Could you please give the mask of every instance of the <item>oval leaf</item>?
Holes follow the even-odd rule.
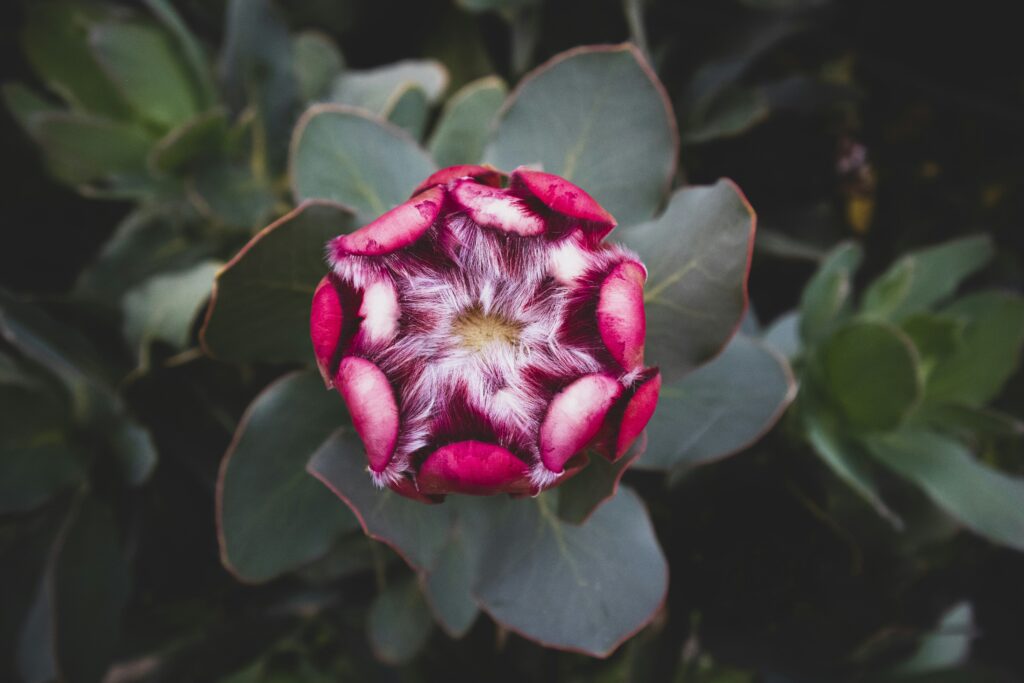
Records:
[[[944,314],[962,322],[964,326],[960,338],[961,342],[954,352],[942,358],[931,371],[926,390],[929,399],[945,400],[973,405],[982,405],[995,398],[1019,366],[1022,345],[1024,345],[1024,298],[1013,294],[998,292],[983,292],[960,299],[945,309]]]
[[[507,101],[494,139],[485,154],[485,160],[508,171],[520,165],[540,165],[544,171],[564,177],[593,195],[623,226],[650,219],[663,202],[675,171],[678,146],[675,118],[663,88],[649,65],[636,48],[629,45],[585,47],[562,53],[526,76]]]
[[[825,258],[806,286],[801,296],[799,329],[802,340],[806,343],[812,343],[819,340],[830,331],[850,311],[853,294],[853,276],[863,259],[863,252],[860,246],[854,243],[842,243],[833,249]]]
[[[314,362],[308,331],[309,307],[317,284],[327,270],[324,259],[324,247],[329,238],[352,229],[352,215],[346,208],[327,202],[307,202],[259,233],[218,274],[204,325],[200,334],[204,348],[212,355],[236,361]]]
[[[643,505],[634,492],[622,487],[613,499],[597,509],[583,525],[577,526],[559,520],[549,494],[531,501],[487,500],[493,509],[488,535],[490,542],[482,554],[475,592],[485,610],[500,624],[543,645],[605,657],[652,620],[667,594],[668,568]]]
[[[471,82],[459,90],[446,102],[440,118],[427,146],[441,168],[455,165],[480,163],[495,117],[507,94],[507,86],[499,77],[491,76]]]
[[[90,45],[103,69],[139,115],[155,125],[170,128],[194,116],[200,110],[199,98],[188,71],[171,37],[156,26],[141,23],[107,22],[93,27],[89,36]]]
[[[674,383],[662,385],[658,408],[647,428],[648,440],[647,450],[636,467],[669,470],[694,466],[730,455],[748,446],[774,425],[795,395],[795,382],[787,362],[760,342],[738,334],[717,358]]]
[[[366,471],[366,461],[363,444],[354,431],[339,431],[332,435],[312,457],[307,466],[308,470],[347,504],[359,519],[366,534],[389,545],[415,569],[424,570],[432,568],[449,540],[453,517],[453,505],[428,505],[405,498],[390,491],[376,489]]]
[[[250,406],[240,422],[233,441],[221,465],[217,489],[218,532],[222,560],[225,566],[243,580],[255,582],[268,580],[325,555],[340,533],[356,528],[355,519],[304,470],[309,458],[341,422],[345,410],[337,396],[325,390],[321,379],[314,373],[295,373],[286,376],[265,389]]]
[[[917,353],[909,339],[898,329],[887,324],[867,322],[855,322],[839,329],[826,340],[819,352],[819,363],[825,387],[845,418],[854,428],[862,430],[887,430],[897,426],[919,399],[922,390]]]
[[[167,343],[177,350],[184,349],[189,340],[194,321],[209,296],[214,279],[221,266],[220,262],[206,261],[185,270],[152,277],[139,287],[128,292],[123,299],[124,333],[126,338],[138,351],[142,360],[147,358],[149,344],[157,340]]]
[[[291,148],[290,171],[295,199],[299,201],[309,198],[329,199],[351,206],[356,212],[360,223],[365,224],[406,200],[413,189],[437,168],[429,157],[407,134],[391,125],[375,120],[356,109],[335,105],[317,105],[307,110],[296,127]]]
[[[647,320],[647,357],[649,362],[660,367],[666,382],[673,382],[718,353],[737,329],[747,307],[747,282],[755,225],[754,213],[736,186],[729,181],[722,180],[712,186],[685,188],[673,195],[665,212],[656,220],[621,231],[618,238],[640,254],[649,271],[644,296]]]

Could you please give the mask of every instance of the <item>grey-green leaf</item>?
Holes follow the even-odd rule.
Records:
[[[322,381],[315,373],[301,372],[288,375],[271,385],[252,403],[240,422],[232,445],[222,462],[217,495],[218,525],[222,562],[246,581],[265,581],[297,568],[327,553],[339,535],[356,527],[356,521],[348,510],[306,472],[305,466],[310,457],[344,420],[344,406],[336,394],[325,389]]]
[[[497,76],[489,76],[472,82],[457,91],[445,104],[439,120],[431,136],[428,147],[440,167],[464,164],[475,164],[480,162],[496,116],[507,94],[507,85]]]
[[[352,213],[331,202],[310,202],[305,203],[254,237],[219,273],[201,336],[204,348],[215,356],[236,361],[314,362],[308,329],[310,305],[317,283],[328,272],[324,257],[325,244],[331,237],[352,230]]]
[[[312,198],[328,199],[353,207],[360,224],[365,224],[406,200],[413,189],[436,169],[432,160],[405,132],[354,109],[337,105],[316,105],[308,110],[296,127],[292,143],[290,169],[293,191],[297,201]]]
[[[332,435],[309,460],[307,469],[347,504],[358,517],[367,535],[386,543],[393,548],[417,570],[427,570],[435,566],[451,535],[454,507],[446,504],[428,505],[405,498],[388,490],[377,490],[366,470],[366,461],[364,447],[358,436],[350,430],[343,430]]]
[[[184,349],[188,342],[194,321],[210,294],[214,279],[222,265],[215,261],[205,261],[185,270],[156,276],[126,294],[123,303],[125,337],[138,350],[142,358],[147,358],[147,348],[150,343],[158,340],[168,344],[177,350]]]
[[[648,269],[649,275],[645,288],[647,362],[660,367],[666,382],[672,383],[719,352],[735,331],[746,309],[746,286],[752,242],[754,238],[754,214],[740,192],[730,181],[723,180],[711,186],[691,187],[674,192],[666,211],[654,221],[619,231],[615,236],[638,252]]]
[[[337,78],[332,87],[329,100],[334,103],[358,107],[378,115],[383,113],[396,92],[403,89],[409,84],[418,85],[424,92],[428,101],[432,103],[438,100],[447,86],[449,78],[447,71],[442,64],[434,60],[404,60],[389,65],[361,71],[347,71]]]
[[[995,543],[1024,551],[1024,480],[1006,475],[977,461],[963,445],[952,439],[928,431],[906,430],[895,433],[871,437],[866,440],[867,448],[880,462],[919,487],[941,508],[976,533]]]
[[[776,422],[795,395],[795,383],[787,362],[759,341],[743,335],[737,335],[717,358],[675,382],[663,384],[657,409],[647,428],[648,440],[647,450],[637,463],[637,467],[670,470],[691,467],[733,454],[754,442]]]
[[[633,492],[623,486],[612,500],[597,509],[583,525],[575,526],[558,519],[550,492],[534,501],[487,501],[493,506],[488,546],[482,556],[476,592],[485,610],[499,623],[544,645],[604,657],[652,619],[664,600],[668,579],[667,566],[642,503]]]
[[[614,47],[583,47],[563,53],[524,77],[505,105],[494,139],[485,153],[485,160],[508,171],[520,165],[539,164],[544,171],[561,176],[585,189],[624,226],[650,219],[663,203],[676,167],[678,140],[674,117],[664,91],[649,65],[636,48],[628,44]]]
[[[901,258],[885,273],[869,286],[864,295],[862,305],[863,314],[870,317],[891,320],[898,320],[910,314],[925,311],[952,295],[963,280],[990,261],[995,251],[990,238],[986,236],[974,236],[951,241],[940,245],[907,254]]]

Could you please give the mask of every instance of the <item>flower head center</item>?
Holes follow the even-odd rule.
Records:
[[[500,344],[512,346],[518,345],[523,324],[498,314],[484,312],[481,306],[475,305],[462,312],[453,322],[453,330],[463,347],[477,353],[494,344]]]

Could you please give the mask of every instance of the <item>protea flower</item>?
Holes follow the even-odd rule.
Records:
[[[556,175],[520,168],[509,177],[487,166],[457,166],[438,171],[416,189],[411,199],[358,230],[335,238],[327,245],[331,272],[319,284],[312,302],[311,337],[323,380],[340,391],[363,443],[374,483],[427,502],[443,494],[533,494],[564,481],[588,461],[584,451],[590,447],[612,460],[622,457],[642,431],[655,409],[660,386],[660,373],[643,365],[645,322],[642,290],[647,271],[633,252],[601,241],[615,227],[615,219],[584,191]]]

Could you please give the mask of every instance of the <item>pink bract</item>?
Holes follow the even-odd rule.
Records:
[[[438,171],[420,185],[410,199],[359,230],[333,239],[327,248],[331,269],[313,295],[310,326],[314,352],[325,382],[342,394],[365,448],[373,481],[410,498],[430,502],[450,493],[531,495],[568,479],[586,459],[580,455],[590,447],[614,461],[641,435],[655,408],[660,387],[658,370],[643,366],[645,326],[642,291],[647,271],[634,253],[601,240],[616,225],[613,217],[582,189],[555,175],[520,168],[509,177],[487,166],[457,166]]]

